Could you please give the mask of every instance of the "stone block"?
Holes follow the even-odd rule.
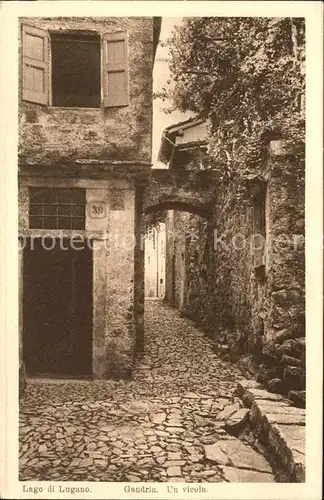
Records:
[[[278,419],[280,419],[280,415],[285,415],[284,419],[288,419],[291,415],[296,415],[295,412],[296,408],[289,406],[288,402],[278,395],[275,395],[282,399],[277,401],[264,400],[256,399],[252,405],[249,412],[249,420],[253,428],[253,432],[255,436],[260,438],[262,442],[266,442],[268,437],[269,426],[265,424],[264,416],[269,414],[274,415],[279,415]],[[301,419],[303,416],[301,413]]]
[[[279,401],[259,400],[254,401],[255,403],[263,414],[267,413],[286,414],[293,414],[298,413],[301,415],[305,414],[304,410],[295,407],[290,405],[289,401],[283,398]]]
[[[223,474],[226,480],[230,482],[237,483],[270,483],[275,482],[273,474],[239,468],[226,466],[222,468]]]
[[[287,389],[305,390],[306,381],[306,377],[303,368],[295,366],[287,366],[284,370],[283,377],[283,381]]]
[[[294,391],[292,390],[288,392],[288,399],[295,405],[300,408],[305,408],[306,406],[306,392],[305,390],[301,391]]]
[[[253,403],[256,400],[275,401],[279,401],[283,400],[281,395],[271,393],[264,389],[260,389],[256,388],[257,389],[250,388],[252,389],[247,390],[242,397],[243,402],[245,406],[250,407],[251,407]]]
[[[266,385],[268,390],[273,393],[277,393],[282,394],[284,390],[284,385],[282,379],[278,378],[274,378],[274,379],[269,380]]]
[[[254,380],[245,379],[241,379],[241,380],[237,382],[236,390],[236,394],[240,397],[242,397],[245,392],[249,389],[262,389],[262,388],[261,384],[260,384]]]
[[[230,464],[236,467],[240,467],[259,471],[271,473],[272,470],[269,464],[263,456],[258,453],[239,439],[234,439],[228,440],[229,439],[219,441],[211,445],[204,446],[205,455],[207,459],[215,462],[221,465],[226,465]]]
[[[281,329],[281,330],[275,332],[274,337],[274,342],[277,344],[281,344],[287,340],[299,337],[303,337],[305,332],[301,329],[294,326],[289,326],[289,327]]]
[[[263,429],[269,429],[271,424],[295,425],[305,426],[305,416],[295,413],[286,414],[286,413],[280,414],[282,413],[276,413],[272,414],[270,413],[266,413],[263,418]]]
[[[248,395],[248,403],[250,404],[249,419],[252,426],[254,435],[264,442],[266,446],[269,446],[291,480],[295,482],[305,482],[305,461],[304,457],[305,449],[305,409],[290,406],[288,401],[283,397],[277,394],[272,394],[257,388],[251,388],[244,391],[248,385],[243,382],[239,386],[238,391],[241,395],[242,399]],[[273,397],[275,400],[264,399],[260,399],[260,396]]]
[[[259,368],[258,376],[257,377],[257,381],[261,383],[265,383],[269,380],[275,378],[281,378],[283,370],[279,365],[275,365],[271,367],[268,367],[263,364],[261,364]]]
[[[160,413],[155,413],[150,415],[150,420],[151,420],[153,424],[160,424],[165,421],[166,417],[166,414],[162,412]]]
[[[279,356],[281,356],[285,354],[299,359],[303,353],[305,353],[306,346],[305,339],[306,338],[297,338],[295,339],[289,339],[284,342],[280,345],[278,345],[277,350]]]
[[[297,367],[301,366],[301,361],[298,359],[288,355],[284,354],[281,358],[280,363],[287,366],[289,365],[292,366],[297,366]]]
[[[278,139],[270,141],[269,145],[269,149],[271,156],[278,158],[297,154],[304,151],[304,145],[301,143],[296,143],[282,139]]]
[[[231,416],[233,414],[239,410],[239,404],[237,403],[226,406],[218,415],[217,414],[216,420],[225,420]]]
[[[270,344],[263,347],[261,352],[262,356],[262,361],[268,366],[274,366],[277,364],[278,360],[277,352],[275,346]]]
[[[284,466],[289,472],[293,481],[300,482],[305,482],[305,426],[294,425],[274,424],[270,426],[268,440],[269,444]]]
[[[167,470],[167,474],[168,476],[173,478],[174,477],[178,477],[182,475],[181,471],[181,467],[177,466],[172,466],[174,467],[168,467]]]
[[[229,464],[229,460],[227,455],[222,449],[219,442],[214,444],[206,445],[204,447],[204,451],[206,459],[216,463],[220,465],[224,465]]]

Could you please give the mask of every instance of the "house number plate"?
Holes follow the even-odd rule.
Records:
[[[104,218],[106,215],[106,203],[104,202],[91,202],[89,205],[89,216],[92,218]]]

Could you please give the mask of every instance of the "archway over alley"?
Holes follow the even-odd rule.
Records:
[[[211,207],[215,194],[217,176],[215,172],[206,170],[199,171],[159,169],[152,169],[150,174],[149,183],[145,189],[143,208],[144,214],[165,210],[180,210],[198,214],[204,217],[208,217],[211,213]]]
[[[145,187],[142,210],[144,216],[153,216],[149,223],[151,234],[150,241],[146,232],[145,251],[142,257],[145,270],[142,274],[144,283],[144,296],[152,298],[164,298],[170,304],[182,311],[185,305],[187,278],[186,247],[194,231],[197,220],[204,220],[208,223],[212,220],[217,182],[217,174],[213,171],[208,170],[168,169],[151,169],[149,180]],[[144,340],[144,318],[139,322],[137,350],[142,353],[145,349]],[[179,242],[182,242],[182,251],[179,252]],[[138,314],[144,314],[144,308]],[[153,214],[157,215],[156,220]]]
[[[144,340],[144,324],[145,268],[148,264],[142,243],[142,238],[145,231],[145,215],[161,212],[165,212],[170,223],[170,212],[193,214],[206,220],[211,219],[217,184],[217,174],[213,171],[208,170],[162,169],[151,169],[148,180],[141,186],[142,192],[137,208],[136,238],[138,243],[135,252],[135,299],[136,339],[136,348],[137,352],[145,351]],[[170,264],[168,300],[172,304],[182,303],[182,299],[176,300],[175,281],[176,266],[174,261]],[[157,292],[153,294],[158,296],[160,280],[166,278],[160,278],[157,271],[153,269],[155,283],[151,288]],[[180,296],[184,297],[184,290],[181,291]],[[167,243],[165,238],[164,242],[166,251]],[[181,269],[185,271],[182,264]],[[166,279],[166,287],[168,284]]]

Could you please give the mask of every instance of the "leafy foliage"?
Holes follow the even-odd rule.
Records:
[[[176,27],[167,43],[171,57],[170,68],[171,78],[166,86],[162,88],[159,97],[172,100],[173,105],[182,111],[192,111],[209,119],[209,153],[213,160],[211,168],[219,168],[224,178],[231,178],[246,164],[257,168],[262,165],[264,150],[263,146],[269,139],[282,137],[299,142],[304,142],[305,49],[305,26],[303,18],[184,18],[182,25]]]

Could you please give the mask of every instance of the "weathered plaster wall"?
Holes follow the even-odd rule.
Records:
[[[72,18],[34,18],[22,19],[26,24],[46,30],[58,31],[73,30],[90,30],[101,34],[124,30],[128,31],[129,49],[129,105],[121,108],[90,109],[80,108],[62,108],[30,103],[20,100],[19,107],[19,162],[24,163],[41,163],[50,164],[62,162],[72,162],[76,159],[97,159],[151,161],[152,103],[153,26],[153,18],[136,17],[132,18]]]

